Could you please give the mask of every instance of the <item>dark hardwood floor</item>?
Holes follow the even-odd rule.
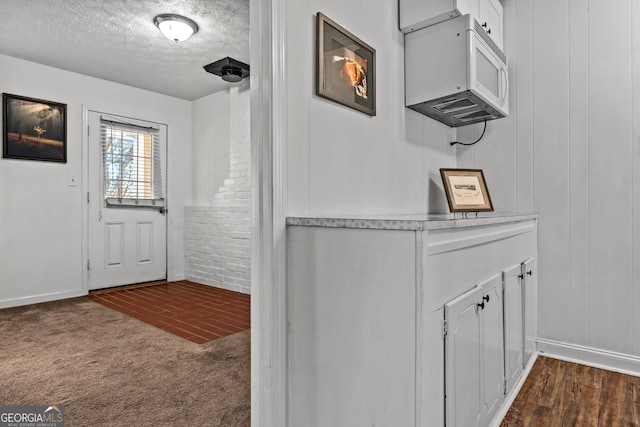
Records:
[[[592,427],[619,427],[640,426],[640,377],[632,376],[539,356],[517,397],[503,421],[500,427]]]

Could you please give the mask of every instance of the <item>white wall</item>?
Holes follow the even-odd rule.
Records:
[[[44,99],[67,104],[67,164],[7,159],[0,159],[0,307],[24,304],[86,294],[83,282],[85,271],[83,264],[83,217],[84,190],[83,163],[86,152],[83,148],[83,107],[151,120],[168,124],[168,201],[169,205],[168,232],[169,251],[168,256],[169,279],[184,278],[183,226],[182,211],[190,196],[191,178],[190,170],[191,154],[191,106],[190,102],[9,57],[0,54],[0,92]],[[72,174],[80,179],[78,186],[68,187],[68,178]]]
[[[640,5],[632,0],[504,0],[506,23],[505,48],[511,63],[513,113],[506,119],[496,121],[492,127],[495,137],[459,154],[459,165],[483,167],[488,173],[493,197],[506,209],[533,208],[539,212],[539,333],[541,338],[640,357],[640,184]]]
[[[250,168],[250,103],[249,80],[243,82],[228,89],[200,99],[194,102],[193,113],[193,174],[194,178],[193,205],[185,207],[185,272],[187,279],[200,283],[250,294],[251,243]]]
[[[230,134],[231,113],[230,102],[230,90],[224,90],[193,101],[193,116],[192,120],[193,138],[193,180],[192,199],[194,205],[209,205],[214,199],[219,187],[224,185],[224,180],[229,176]]]
[[[286,49],[288,131],[286,137],[289,158],[286,166],[288,189],[288,216],[305,216],[410,213],[447,210],[446,200],[441,189],[433,190],[433,186],[442,187],[438,168],[455,166],[455,153],[449,154],[449,142],[455,134],[451,129],[404,107],[404,38],[398,27],[398,4],[394,1],[345,2],[338,0],[299,0],[287,3],[287,42]],[[377,50],[377,116],[371,117],[315,95],[315,16],[318,11],[324,13]]]

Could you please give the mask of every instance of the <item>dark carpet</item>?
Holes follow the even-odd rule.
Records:
[[[84,426],[216,426],[235,427],[250,426],[250,330],[245,331],[201,345],[190,342],[123,314],[105,307],[86,298],[75,299],[0,310],[0,405],[64,405],[65,427]]]

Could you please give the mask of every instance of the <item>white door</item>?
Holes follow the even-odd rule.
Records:
[[[504,398],[504,361],[503,338],[503,306],[502,275],[498,274],[479,285],[482,290],[481,315],[481,321],[482,375],[481,379],[482,389],[482,396],[481,425],[487,425],[495,414]]]
[[[530,258],[522,264],[522,275],[524,279],[523,290],[523,300],[524,314],[523,318],[524,324],[524,345],[523,366],[525,366],[535,351],[535,339],[537,334],[536,327],[537,287],[536,283],[537,277],[536,262],[535,258]]]
[[[499,0],[481,0],[479,3],[479,10],[478,15],[481,26],[487,32],[497,45],[499,49],[504,50],[503,43],[503,7]]]
[[[88,278],[89,290],[166,279],[166,212],[164,206],[166,159],[166,125],[162,125],[90,111],[88,119],[89,126],[88,207]]]
[[[504,310],[505,332],[505,373],[507,381],[507,390],[511,390],[523,369],[523,351],[524,347],[523,326],[523,307],[521,265],[517,264],[503,272],[504,290]]]
[[[445,346],[445,369],[446,423],[447,427],[471,427],[480,425],[482,408],[481,383],[481,325],[480,318],[482,309],[481,304],[482,299],[481,288],[477,287],[445,305],[445,317],[448,327]]]

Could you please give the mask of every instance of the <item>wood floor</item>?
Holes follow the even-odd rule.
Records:
[[[517,397],[503,421],[500,427],[619,427],[640,426],[640,378],[540,356],[537,360]]]

